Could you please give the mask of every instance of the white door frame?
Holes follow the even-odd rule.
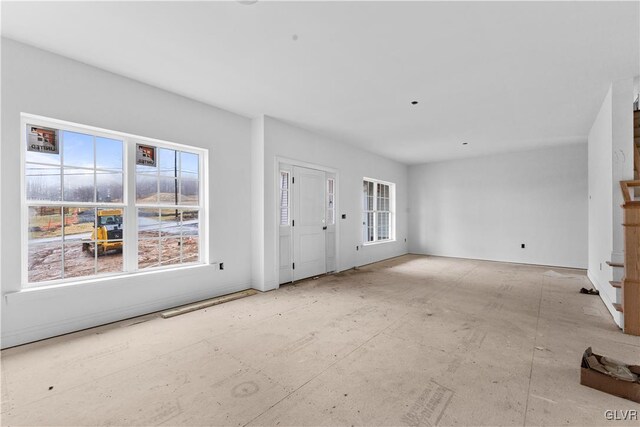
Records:
[[[276,243],[274,272],[278,289],[280,285],[279,281],[280,269],[280,208],[279,202],[280,186],[280,175],[281,165],[298,166],[327,172],[335,175],[335,183],[334,181],[335,190],[334,196],[335,210],[335,271],[339,271],[340,261],[340,221],[341,215],[339,210],[340,188],[339,181],[340,183],[339,172],[337,169],[294,159],[279,156],[275,156],[274,163],[273,185],[275,196],[275,217],[276,225],[274,234],[274,238]]]

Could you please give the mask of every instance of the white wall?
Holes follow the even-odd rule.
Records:
[[[407,166],[288,124],[270,117],[264,117],[264,132],[264,267],[264,274],[254,286],[258,289],[265,290],[276,288],[278,283],[279,266],[276,259],[278,232],[276,217],[277,199],[276,188],[277,158],[285,158],[317,165],[336,170],[338,183],[337,225],[339,262],[337,267],[339,271],[407,253],[407,245],[405,241],[407,234]],[[362,247],[362,232],[361,205],[363,176],[396,183],[396,241]],[[341,214],[347,214],[346,219],[341,219]]]
[[[623,316],[613,308],[613,303],[621,301],[620,290],[611,286],[609,281],[622,279],[623,269],[613,269],[607,265],[605,261],[624,262],[624,246],[621,205],[623,201],[619,184],[621,180],[633,179],[633,126],[632,107],[634,88],[633,78],[620,81],[613,82],[603,101],[602,105],[589,133],[588,141],[589,225],[589,236],[588,240],[589,256],[588,275],[618,325],[623,327]]]
[[[2,347],[9,346],[137,315],[204,298],[248,288],[251,280],[251,227],[250,202],[251,180],[251,120],[77,62],[2,38],[2,109],[1,180],[2,188],[1,225]],[[225,271],[217,270],[215,265],[169,272],[155,273],[48,289],[20,292],[20,173],[20,112],[30,113],[209,149],[210,244],[209,249],[211,261],[225,262]]]
[[[616,290],[609,283],[612,278],[612,269],[605,264],[610,258],[613,251],[613,210],[611,209],[613,197],[612,178],[613,171],[612,130],[612,114],[611,91],[609,89],[588,136],[588,160],[589,220],[588,249],[589,255],[588,274],[590,279],[599,290],[607,306],[613,308],[611,304],[616,301]],[[620,320],[614,309],[612,314],[619,325]]]
[[[409,249],[412,253],[535,264],[583,268],[587,266],[587,148],[585,143],[538,150],[418,165],[409,167],[410,230],[411,234]],[[521,250],[522,242],[527,246]]]

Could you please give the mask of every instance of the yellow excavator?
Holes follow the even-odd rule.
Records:
[[[94,250],[96,246],[98,255],[102,255],[110,251],[122,252],[123,227],[122,214],[122,209],[104,209],[97,212],[97,223],[91,235],[91,238],[83,242],[82,251],[95,256]]]

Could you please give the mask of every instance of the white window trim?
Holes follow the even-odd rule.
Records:
[[[373,196],[374,206],[373,212],[374,224],[373,228],[374,232],[374,240],[370,242],[362,240],[362,246],[373,246],[396,241],[396,226],[395,211],[396,203],[395,196],[396,198],[395,183],[381,180],[373,178],[363,177],[362,181],[372,182],[374,185],[374,192]],[[389,208],[390,222],[389,226],[390,228],[389,232],[390,234],[389,239],[377,240],[377,197],[377,188],[376,184],[381,184],[389,186]],[[362,213],[367,212],[363,210]]]
[[[21,209],[20,219],[21,233],[21,291],[33,290],[99,281],[144,275],[157,272],[209,265],[209,246],[208,149],[170,142],[132,134],[25,113],[21,113],[20,120],[20,187]],[[196,206],[171,205],[171,209],[198,209],[200,223],[198,241],[199,261],[194,262],[149,268],[137,270],[138,235],[137,210],[148,206],[136,204],[135,156],[136,142],[169,149],[194,153],[199,155],[199,196],[200,204]],[[125,217],[123,261],[123,271],[29,283],[28,278],[28,235],[29,213],[28,206],[51,205],[66,207],[99,206],[103,204],[115,208],[123,208]],[[97,137],[116,138],[123,141],[123,203],[76,202],[56,201],[27,201],[26,188],[26,157],[27,137],[25,129],[28,124],[93,135]],[[162,208],[162,205],[152,205],[151,208]]]

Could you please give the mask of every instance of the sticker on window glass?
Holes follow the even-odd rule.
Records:
[[[56,129],[42,127],[31,125],[27,125],[28,131],[28,144],[27,149],[30,151],[54,154],[59,154],[59,148]]]
[[[156,165],[156,147],[137,144],[136,147],[136,164],[141,165],[155,167]]]

